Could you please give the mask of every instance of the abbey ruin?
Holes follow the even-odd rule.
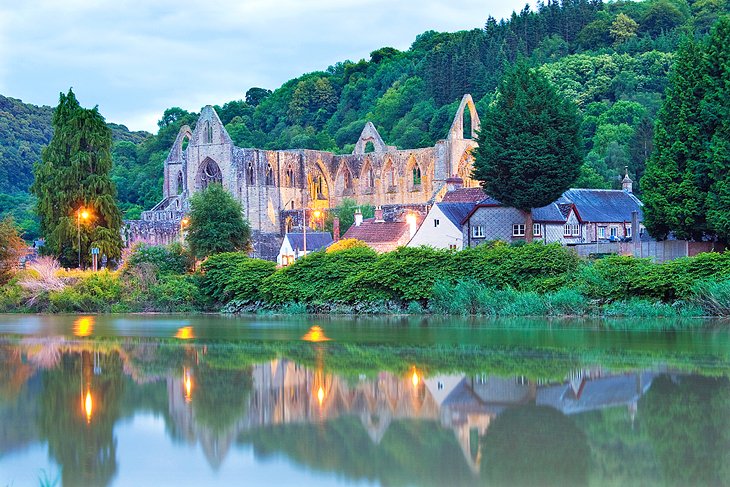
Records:
[[[190,210],[189,197],[213,183],[219,183],[241,203],[253,232],[254,256],[269,259],[275,256],[285,232],[301,225],[303,212],[336,207],[347,197],[361,204],[381,206],[390,219],[399,219],[406,210],[425,214],[432,203],[440,201],[446,190],[446,179],[455,175],[461,177],[465,187],[478,185],[470,178],[473,161],[470,151],[476,146],[475,137],[480,123],[471,95],[463,97],[446,138],[431,147],[416,149],[401,149],[386,145],[371,122],[366,123],[351,155],[337,155],[330,152],[300,149],[290,150],[266,150],[236,147],[211,105],[203,108],[194,130],[187,126],[181,128],[164,165],[163,200],[150,210],[142,213],[141,220],[127,221],[126,236],[128,244],[143,240],[152,244],[168,244],[178,237],[182,218]],[[470,127],[464,127],[464,114],[468,109],[470,117]]]

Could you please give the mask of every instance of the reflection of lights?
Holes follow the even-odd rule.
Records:
[[[75,336],[84,337],[91,335],[93,331],[94,325],[94,316],[83,316],[75,320],[73,324],[73,332]]]
[[[185,402],[191,402],[192,398],[192,386],[193,388],[191,373],[189,369],[184,369],[183,378],[184,392],[184,396]]]
[[[305,341],[316,342],[330,341],[331,339],[325,335],[323,329],[317,325],[311,327],[308,331],[301,339]]]
[[[414,366],[413,373],[411,379],[412,383],[414,387],[417,387],[420,381],[420,379],[416,370]]]
[[[178,329],[175,335],[175,338],[186,340],[195,338],[193,328],[190,326],[186,326]]]
[[[324,399],[325,394],[323,388],[320,386],[317,393],[317,396],[320,407],[321,407]]]
[[[83,402],[83,408],[86,415],[87,424],[90,423],[93,409],[93,403],[90,391],[87,391],[85,398]]]

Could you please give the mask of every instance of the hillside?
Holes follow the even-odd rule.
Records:
[[[677,46],[684,35],[704,36],[718,17],[729,12],[727,0],[656,0],[603,3],[599,0],[566,0],[539,4],[536,12],[526,8],[501,21],[488,17],[482,28],[452,33],[425,32],[405,51],[384,47],[373,51],[368,60],[339,62],[323,71],[306,74],[288,81],[272,92],[261,88],[250,88],[242,99],[216,107],[233,140],[238,146],[274,149],[305,148],[350,152],[366,120],[374,123],[387,143],[404,148],[425,147],[444,137],[462,94],[472,93],[479,111],[487,105],[504,70],[521,57],[545,73],[564,95],[576,101],[582,113],[586,162],[578,186],[614,187],[625,165],[635,179],[641,176],[651,148],[655,115],[659,107]],[[194,124],[197,115],[178,108],[170,108],[161,116],[159,133],[142,141],[116,136],[113,177],[118,186],[120,202],[128,217],[136,217],[141,209],[152,207],[161,197],[162,164],[181,124]],[[0,192],[23,189],[30,183],[30,169],[42,144],[50,135],[46,120],[50,120],[50,109],[23,105],[15,109],[23,121],[11,123],[9,130],[0,130]],[[21,168],[16,177],[3,175],[8,166]],[[11,153],[23,163],[10,163],[5,154]],[[17,132],[34,134],[20,137]],[[37,145],[24,144],[32,139]]]

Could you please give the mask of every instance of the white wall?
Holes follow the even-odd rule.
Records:
[[[449,249],[451,245],[455,245],[457,250],[463,250],[463,237],[461,229],[452,223],[443,213],[436,204],[431,209],[416,233],[407,245],[409,247],[415,247],[424,245],[437,248]],[[435,220],[439,221],[438,227],[434,225]]]

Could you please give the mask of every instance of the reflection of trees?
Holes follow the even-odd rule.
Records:
[[[193,408],[195,415],[196,422],[202,426],[209,428],[215,432],[223,432],[227,430],[239,419],[246,415],[252,383],[250,368],[243,370],[216,369],[203,364],[195,367],[194,379]]]
[[[443,429],[434,421],[400,420],[392,422],[379,444],[375,444],[370,438],[357,417],[346,416],[321,424],[297,423],[256,429],[239,435],[239,444],[252,444],[257,457],[267,457],[283,453],[294,461],[320,471],[335,472],[349,479],[375,481],[383,485],[463,486],[476,484],[476,480],[466,464],[452,431]]]
[[[494,420],[487,431],[483,445],[482,476],[490,485],[516,485],[567,486],[587,484],[590,452],[584,433],[577,427],[571,418],[550,407],[529,405],[507,410]]]
[[[64,487],[76,485],[107,485],[116,473],[116,442],[113,435],[113,426],[119,415],[119,402],[123,393],[122,366],[118,354],[99,355],[100,373],[94,374],[91,352],[81,354],[64,354],[57,368],[45,372],[43,378],[43,390],[39,398],[40,410],[38,421],[40,436],[48,441],[49,453],[62,467],[62,483]],[[90,387],[94,398],[93,411],[89,423],[82,407],[82,387]],[[92,384],[86,384],[90,379]]]
[[[639,418],[649,437],[664,475],[665,483],[675,485],[729,485],[730,480],[730,382],[725,378],[718,379],[693,376],[683,377],[674,382],[666,375],[654,380],[650,390],[639,403]]]

